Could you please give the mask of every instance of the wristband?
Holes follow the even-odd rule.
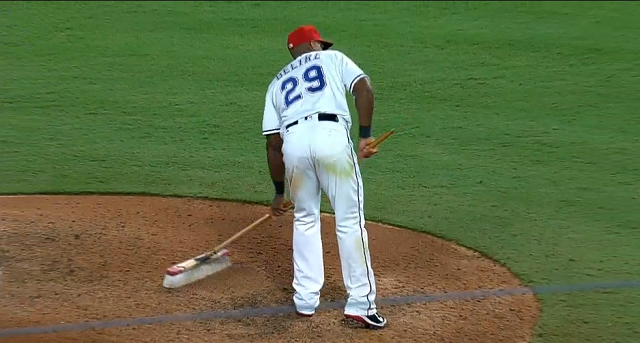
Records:
[[[273,184],[275,188],[275,191],[276,195],[281,196],[279,195],[284,195],[285,191],[285,185],[283,181],[273,181]]]
[[[367,138],[371,137],[371,130],[372,132],[371,126],[361,126],[363,125],[359,126],[359,137],[365,139],[363,138]]]

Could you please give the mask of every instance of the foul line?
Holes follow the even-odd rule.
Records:
[[[175,323],[201,320],[249,318],[258,316],[287,314],[295,311],[294,306],[280,306],[278,307],[268,307],[181,314],[175,314],[147,317],[78,323],[71,323],[46,326],[5,329],[0,329],[0,337],[9,337],[40,334],[44,334],[112,328],[165,323]],[[536,286],[525,288],[465,291],[431,295],[400,296],[385,298],[381,298],[376,301],[378,305],[398,305],[448,301],[455,300],[470,300],[491,297],[501,297],[534,294],[564,293],[573,292],[640,288],[640,280],[630,281],[607,282],[567,285],[558,285]],[[330,302],[322,304],[318,309],[320,311],[343,308],[345,302]]]

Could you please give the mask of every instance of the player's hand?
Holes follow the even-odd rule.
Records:
[[[368,137],[370,138],[362,139],[362,137],[359,141],[359,146],[358,157],[360,160],[372,157],[374,155],[378,152],[378,148],[376,147],[372,149],[367,146],[372,143],[375,139],[372,137]]]
[[[270,208],[272,216],[277,217],[282,215],[286,213],[288,209],[284,206],[285,202],[285,196],[283,195],[276,195],[274,198]]]

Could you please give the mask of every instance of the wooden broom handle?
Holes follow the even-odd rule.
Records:
[[[230,238],[216,247],[213,251],[219,251],[227,246],[248,232],[254,229],[271,218],[271,214],[267,214],[249,225],[242,230],[238,232]],[[288,211],[292,206],[291,202],[288,202],[283,205]]]
[[[271,218],[271,214],[267,214],[254,222],[237,233],[227,240],[216,247],[213,251],[219,251],[239,238],[248,232],[254,229],[259,226],[263,223]],[[374,148],[393,134],[395,130],[390,130],[392,131],[387,132],[378,138],[368,145],[369,148]],[[287,202],[284,206],[288,211],[292,206],[291,202]]]

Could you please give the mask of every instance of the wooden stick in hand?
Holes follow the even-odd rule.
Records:
[[[395,131],[396,130],[390,130],[376,139],[372,142],[367,145],[367,149],[373,149],[375,148],[381,143],[392,135]],[[358,162],[361,162],[362,159],[359,155],[358,158]]]
[[[379,137],[372,142],[367,147],[372,149],[376,147],[381,143],[392,135],[392,134],[396,131],[392,129]]]

